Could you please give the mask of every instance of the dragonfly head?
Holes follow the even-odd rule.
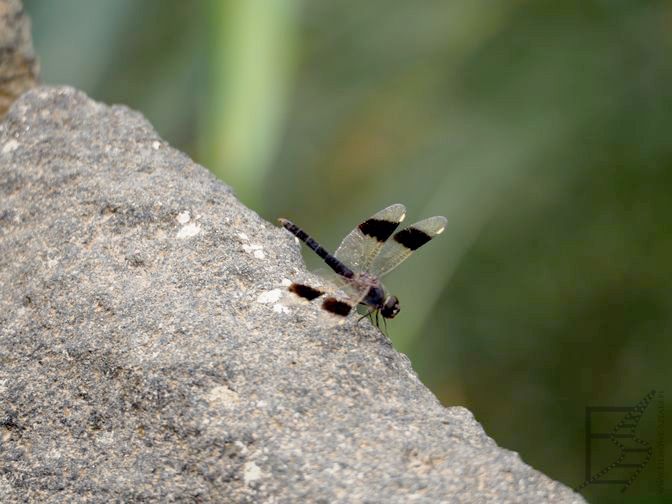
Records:
[[[385,301],[380,311],[382,316],[385,318],[391,319],[395,317],[399,313],[400,309],[399,301],[396,296],[388,296]]]

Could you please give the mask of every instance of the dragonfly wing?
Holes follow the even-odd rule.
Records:
[[[375,214],[360,224],[344,238],[334,255],[338,259],[355,271],[366,271],[382,248],[387,239],[392,235],[405,216],[406,210],[405,206],[401,204],[393,204]]]
[[[369,286],[341,276],[330,270],[321,269],[315,272],[325,280],[324,285],[315,287],[299,283],[292,283],[288,290],[297,296],[310,301],[323,296],[322,305],[322,309],[335,315],[346,317],[364,298],[368,294]]]
[[[370,269],[371,274],[380,278],[398,266],[416,250],[423,245],[442,232],[445,228],[447,220],[444,216],[435,216],[420,221],[397,232],[385,244],[380,252],[374,259]]]

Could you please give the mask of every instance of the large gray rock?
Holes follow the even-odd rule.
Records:
[[[444,408],[419,381],[406,357],[393,350],[389,340],[368,324],[329,324],[315,307],[285,299],[284,278],[307,277],[295,239],[240,204],[227,186],[161,140],[142,116],[121,106],[106,107],[69,88],[36,88],[14,104],[0,130],[0,502],[72,501],[325,502],[582,502],[581,497],[523,463],[517,454],[497,447],[465,408]]]

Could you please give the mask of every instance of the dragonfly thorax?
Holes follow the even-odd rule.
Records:
[[[382,308],[385,300],[385,293],[382,287],[378,286],[372,286],[363,300],[362,303],[377,309]]]
[[[385,300],[385,292],[379,280],[374,276],[366,272],[357,273],[353,281],[353,282],[361,287],[366,294],[361,303],[365,304],[374,308],[381,308]]]
[[[384,318],[393,318],[399,313],[400,309],[398,298],[395,296],[388,296],[379,280],[374,276],[368,273],[364,272],[357,275],[356,281],[369,286],[367,294],[361,302],[379,311]]]

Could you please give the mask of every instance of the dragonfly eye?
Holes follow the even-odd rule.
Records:
[[[398,297],[394,296],[389,296],[386,300],[381,310],[381,313],[383,317],[391,319],[395,317],[399,313],[400,309]]]

